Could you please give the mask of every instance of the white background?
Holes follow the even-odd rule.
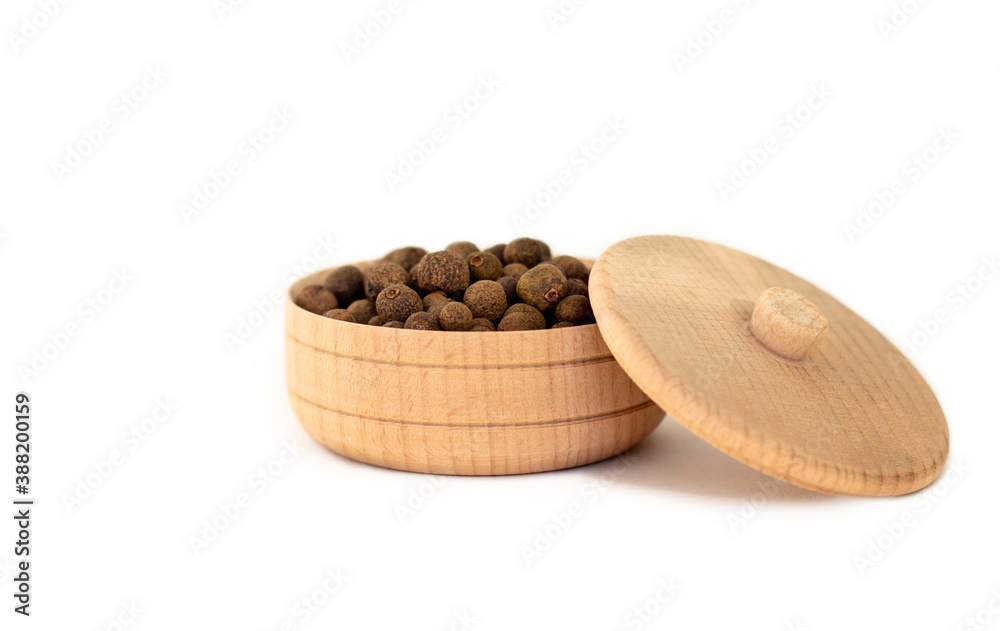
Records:
[[[20,389],[33,397],[32,618],[12,614],[13,522],[4,518],[0,555],[3,628],[234,628],[461,629],[466,611],[473,629],[739,628],[744,629],[953,629],[978,612],[986,628],[1000,628],[1000,613],[996,495],[999,280],[975,281],[983,258],[1000,254],[996,189],[1000,119],[1000,5],[989,1],[908,3],[897,30],[879,28],[895,11],[889,0],[835,2],[585,3],[554,29],[545,15],[557,2],[404,2],[387,26],[349,61],[342,45],[389,3],[246,2],[220,18],[211,0],[163,3],[125,1],[69,2],[46,20],[33,0],[7,0],[1,15],[0,285],[6,416],[0,438],[3,502],[13,499],[13,400]],[[589,501],[611,463],[519,477],[439,479],[370,467],[335,456],[310,440],[290,412],[284,383],[282,314],[252,315],[318,253],[322,267],[373,257],[410,242],[433,250],[463,238],[486,247],[525,233],[545,239],[559,252],[592,257],[622,237],[674,233],[712,240],[759,255],[823,286],[895,341],[922,340],[913,360],[932,386],[950,422],[954,476],[912,496],[889,499],[832,498],[776,483],[700,443],[669,417],[634,453],[635,461]],[[584,500],[584,513],[530,566],[522,553],[573,502]],[[190,545],[226,504],[245,491],[251,502],[200,555]],[[393,192],[384,178],[438,127],[447,137]],[[565,168],[572,182],[520,232],[511,219]],[[241,171],[199,214],[184,219],[181,209],[232,159]],[[852,244],[844,227],[896,180],[903,191]],[[774,152],[725,200],[718,185],[769,139]],[[626,128],[585,170],[575,154],[617,116]],[[276,107],[295,118],[251,159],[240,144],[268,124]],[[301,453],[260,494],[254,472],[279,457],[288,440],[301,446]],[[305,621],[298,608],[337,570],[350,578]],[[177,408],[138,443],[121,439],[167,397]],[[465,118],[456,126],[452,107],[472,96],[482,77],[500,85]],[[18,372],[70,325],[79,329],[33,376]],[[123,107],[120,95],[142,84],[149,68],[166,74],[137,104]],[[957,136],[922,169],[912,161],[934,143],[941,129]],[[87,156],[68,173],[53,165],[82,143]],[[225,342],[248,317],[259,325],[238,345]],[[960,308],[951,291],[969,282],[980,290]],[[85,139],[104,118],[112,129],[89,151]],[[402,521],[398,508],[422,490],[428,498]],[[916,520],[895,539],[883,536],[908,511]],[[102,292],[122,268],[132,279],[119,293]],[[918,334],[938,310],[949,320],[926,338]],[[628,617],[637,606],[657,612],[646,621]],[[112,296],[97,314],[86,301]],[[808,106],[812,89],[833,95]],[[668,601],[661,580],[681,587]],[[795,128],[777,122],[798,110]],[[882,557],[859,571],[858,558]]]

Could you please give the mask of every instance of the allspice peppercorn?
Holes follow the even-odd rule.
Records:
[[[566,277],[558,267],[549,263],[542,263],[528,270],[519,280],[517,286],[517,294],[521,300],[543,312],[551,308],[562,299],[566,297],[568,289]]]
[[[469,255],[466,259],[470,269],[470,282],[475,282],[481,280],[498,280],[503,274],[503,266],[498,258],[490,252],[477,252]]]
[[[479,248],[474,244],[468,241],[459,241],[448,245],[444,250],[457,255],[464,260],[470,255],[479,251]]]
[[[328,272],[322,284],[307,285],[295,293],[294,300],[299,307],[331,319],[391,328],[478,332],[560,328],[595,323],[589,300],[589,270],[579,258],[563,255],[553,258],[546,242],[530,238],[519,238],[481,250],[470,241],[455,241],[442,250],[428,253],[424,248],[412,246],[392,250],[383,259],[368,265],[345,265]]]
[[[529,238],[519,238],[512,241],[505,247],[503,259],[507,265],[514,263],[519,263],[524,265],[529,269],[541,262],[542,253],[539,245],[536,240]]]
[[[507,308],[506,293],[501,285],[495,281],[483,280],[475,283],[466,290],[463,301],[470,310],[474,318],[484,318],[490,320],[497,320],[502,317]]]
[[[504,258],[504,251],[506,247],[506,244],[500,243],[489,248],[483,251],[491,253],[500,261],[502,265],[505,263]]]
[[[364,297],[364,275],[359,268],[353,265],[347,265],[338,268],[329,274],[324,281],[324,286],[335,294],[339,305],[348,305],[354,301]]]
[[[398,264],[404,269],[409,270],[421,260],[427,254],[426,249],[410,246],[394,250],[385,256],[384,260]]]
[[[491,332],[496,330],[496,328],[492,322],[484,318],[474,318],[471,323],[470,331],[479,332]]]
[[[319,285],[309,285],[299,290],[295,297],[295,304],[300,307],[315,314],[320,315],[328,311],[338,307],[337,297],[328,289]]]
[[[353,302],[347,307],[347,311],[354,315],[355,319],[360,323],[367,323],[373,317],[377,315],[374,301],[370,299],[360,299]]]
[[[556,265],[568,279],[578,279],[584,282],[589,276],[589,270],[583,262],[574,257],[564,255],[560,255],[551,259],[551,264]]]
[[[569,296],[576,295],[581,295],[589,299],[589,289],[587,283],[581,280],[574,278],[567,279],[568,294]]]
[[[451,302],[447,303],[439,303],[434,305],[428,309],[425,310],[425,312],[437,318],[439,317],[444,307],[452,303]]]
[[[432,292],[423,297],[423,301],[424,309],[427,310],[436,305],[443,305],[452,301],[442,292],[438,291],[439,292]]]
[[[504,288],[506,295],[508,305],[514,304],[518,299],[516,292],[517,281],[518,280],[510,276],[504,276],[496,281]]]
[[[529,330],[544,329],[546,324],[545,319],[540,313],[536,315],[528,312],[515,312],[503,317],[497,327],[497,331],[524,331]]]
[[[378,314],[388,320],[405,322],[411,314],[422,311],[423,303],[416,291],[403,284],[394,284],[388,286],[379,293],[375,303]]]
[[[419,291],[418,273],[419,267],[419,263],[418,263],[409,269],[410,282],[406,284],[412,288]]]
[[[401,266],[395,263],[387,261],[382,261],[375,264],[368,273],[365,286],[367,298],[375,299],[379,295],[384,288],[394,284],[408,284],[410,280],[409,273]]]
[[[552,259],[550,247],[544,242],[539,240],[535,240],[538,245],[540,254],[540,262],[544,262],[549,261]]]
[[[322,314],[325,317],[337,320],[341,320],[346,322],[357,323],[358,321],[351,312],[346,309],[339,308],[335,309],[329,310]]]
[[[404,325],[403,329],[424,330],[440,330],[438,318],[426,312],[419,311],[412,314],[408,317]]]
[[[555,308],[555,319],[559,322],[569,322],[575,325],[582,323],[586,318],[590,311],[590,304],[588,299],[583,296],[576,295],[572,296],[568,296],[559,302]]]
[[[459,302],[451,302],[442,306],[438,318],[441,329],[447,331],[466,331],[471,329],[473,325],[473,319],[471,310],[463,303]]]
[[[464,259],[455,254],[445,251],[440,251],[427,254],[422,260],[418,269],[418,279],[420,288],[427,292],[442,291],[449,294],[465,290],[469,286],[470,278],[469,266]]]
[[[528,267],[520,263],[512,263],[505,265],[502,269],[503,276],[507,276],[519,279],[524,273],[528,271]]]
[[[536,314],[544,317],[544,315],[536,308],[524,303],[517,303],[512,305],[505,311],[504,316],[514,313],[527,313]]]
[[[375,301],[368,298],[363,298],[353,302],[347,306],[347,310],[354,314],[354,319],[360,322],[367,322],[379,314],[375,309]]]

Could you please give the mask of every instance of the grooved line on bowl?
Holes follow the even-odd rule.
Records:
[[[373,364],[411,367],[430,368],[445,370],[500,370],[545,368],[560,366],[574,366],[604,363],[615,360],[611,353],[583,359],[523,364],[458,365],[426,364],[422,363],[375,359],[340,353],[315,346],[297,338],[290,333],[286,333],[286,337],[299,345],[321,353],[349,360]]]
[[[408,426],[442,427],[452,429],[468,429],[472,430],[538,427],[549,427],[569,425],[592,422],[598,420],[611,418],[640,411],[656,405],[650,400],[640,404],[602,414],[564,419],[523,423],[486,424],[481,425],[438,423],[422,421],[403,421],[357,414],[336,409],[321,405],[309,400],[289,389],[289,394],[307,405],[343,416],[370,421]]]

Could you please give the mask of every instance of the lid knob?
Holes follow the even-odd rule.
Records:
[[[763,292],[755,305],[749,325],[750,333],[766,348],[779,356],[796,361],[804,359],[809,350],[821,339],[829,327],[829,323],[822,313],[814,304],[798,293],[786,288],[772,287]]]

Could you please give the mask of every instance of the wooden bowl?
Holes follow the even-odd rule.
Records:
[[[389,468],[433,474],[492,475],[549,471],[583,465],[611,457],[636,445],[658,425],[664,413],[631,381],[608,350],[596,325],[550,330],[484,333],[404,330],[349,323],[316,315],[294,305],[293,296],[302,286],[321,283],[330,270],[323,270],[297,281],[286,295],[286,356],[287,384],[293,410],[307,432],[326,447],[349,458]]]

